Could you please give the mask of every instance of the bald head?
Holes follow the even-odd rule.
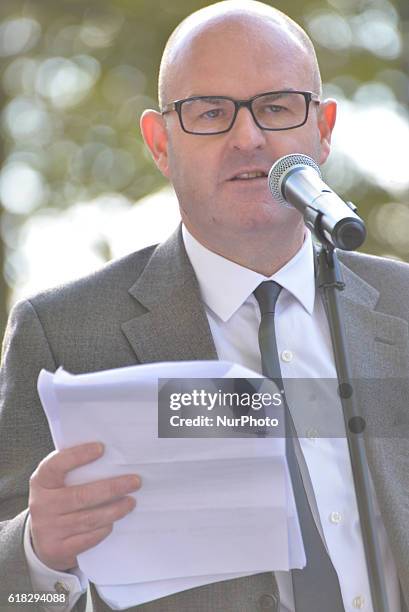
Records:
[[[278,51],[286,49],[287,55],[292,57],[294,61],[302,62],[308,72],[310,83],[309,87],[320,95],[322,86],[319,68],[313,44],[308,36],[300,26],[285,14],[278,10],[255,0],[226,0],[201,9],[190,15],[179,24],[168,40],[162,58],[159,74],[158,94],[160,107],[173,100],[186,95],[194,95],[199,92],[182,93],[180,88],[183,83],[184,69],[187,64],[197,62],[197,71],[201,70],[200,63],[205,60],[205,50],[222,38],[226,48],[226,41],[231,40],[230,50],[239,57],[246,45],[253,51],[257,51],[257,47],[261,38],[264,44],[263,51],[264,55],[267,40],[272,57],[276,56]]]

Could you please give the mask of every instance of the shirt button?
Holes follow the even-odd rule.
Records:
[[[291,362],[293,358],[293,354],[291,350],[283,350],[281,354],[281,358],[283,361],[287,363]]]
[[[342,515],[341,513],[337,511],[332,511],[334,512],[331,512],[329,519],[331,523],[336,524],[338,524],[342,522]]]
[[[363,608],[365,604],[365,600],[363,596],[358,596],[353,599],[352,604],[355,609],[363,609]]]
[[[264,612],[271,611],[276,611],[278,607],[278,601],[277,597],[271,594],[262,594],[258,601],[259,605],[259,610]]]

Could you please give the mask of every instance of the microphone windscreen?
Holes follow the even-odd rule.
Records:
[[[296,153],[298,154],[291,154],[281,157],[274,163],[269,172],[268,179],[269,188],[274,199],[278,202],[287,206],[288,206],[288,203],[283,196],[282,189],[282,182],[288,171],[292,170],[297,167],[309,166],[316,170],[316,171],[321,179],[321,172],[319,167],[315,161],[310,157],[306,155]]]

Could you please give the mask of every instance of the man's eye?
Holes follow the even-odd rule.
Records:
[[[220,118],[223,112],[222,109],[212,109],[205,112],[200,115],[200,118],[211,119],[213,119]]]
[[[263,110],[268,113],[279,113],[288,110],[288,109],[283,106],[270,104],[270,105],[265,106]]]

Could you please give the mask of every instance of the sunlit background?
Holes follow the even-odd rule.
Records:
[[[100,0],[92,2],[59,0],[2,0],[0,11],[0,84],[3,100],[1,119],[0,228],[0,334],[8,311],[15,300],[39,290],[88,273],[110,259],[163,239],[179,223],[176,199],[148,157],[138,131],[138,119],[143,108],[156,106],[156,76],[162,48],[171,31],[184,16],[210,2],[195,0]],[[326,181],[343,196],[356,202],[371,231],[363,251],[409,260],[409,75],[409,0],[317,0],[291,4],[281,1],[265,3],[281,8],[305,27],[314,41],[323,73],[325,94],[338,99],[339,111],[332,156],[324,168]]]

